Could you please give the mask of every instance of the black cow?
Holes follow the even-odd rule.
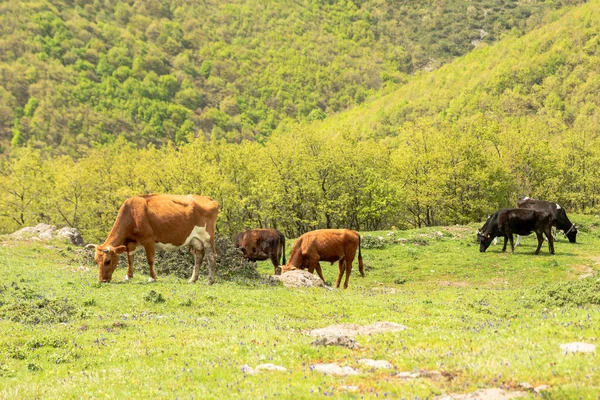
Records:
[[[550,253],[554,255],[554,248],[553,239],[551,235],[551,227],[553,223],[552,215],[549,212],[518,208],[516,209],[504,209],[497,212],[488,218],[485,224],[478,232],[478,240],[480,244],[480,252],[485,252],[495,237],[504,237],[504,245],[502,251],[506,251],[507,241],[510,240],[511,246],[511,251],[514,252],[514,241],[513,234],[524,235],[528,235],[535,231],[538,241],[538,245],[535,254],[539,254],[540,249],[543,242],[544,233],[548,239]]]
[[[554,225],[558,230],[562,230],[567,237],[570,243],[576,243],[576,238],[578,231],[575,225],[569,219],[564,208],[562,208],[559,204],[547,201],[534,199],[527,197],[522,197],[517,202],[518,207],[524,209],[530,209],[549,212],[552,216],[554,220]]]

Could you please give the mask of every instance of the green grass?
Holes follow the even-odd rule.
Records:
[[[463,393],[486,387],[516,388],[519,382],[548,385],[551,398],[597,398],[600,394],[600,353],[565,355],[558,348],[562,342],[583,341],[599,345],[600,309],[597,283],[600,239],[599,218],[582,216],[574,218],[582,227],[579,243],[572,245],[560,236],[555,256],[549,255],[545,244],[539,256],[533,255],[535,241],[530,236],[512,255],[500,253],[500,244],[481,254],[474,233],[478,225],[394,232],[394,238],[407,241],[386,244],[382,249],[362,249],[367,269],[364,280],[355,266],[348,290],[290,289],[280,286],[244,285],[220,281],[209,287],[204,276],[195,286],[172,276],[161,276],[155,284],[138,272],[132,282],[120,282],[126,269],[116,270],[113,284],[97,284],[96,266],[87,264],[69,246],[59,243],[0,241],[0,332],[0,398],[273,398],[310,398],[327,394],[347,398],[428,397],[444,393]],[[339,323],[369,323],[387,320],[407,325],[408,331],[357,337],[361,349],[315,348],[303,331]],[[331,377],[310,371],[309,365],[319,362],[333,362],[361,369],[359,376]],[[407,381],[393,377],[397,371],[440,370],[448,377],[437,379],[423,378]],[[284,366],[289,372],[263,372],[254,376],[244,375],[239,367],[270,362]],[[359,358],[387,359],[397,368],[393,371],[374,371],[359,367]],[[322,264],[327,282],[335,282],[337,265]],[[357,385],[360,391],[348,394],[339,388],[343,385]],[[272,273],[272,266],[266,262],[259,265],[261,273]],[[391,243],[387,231],[369,233]],[[579,276],[592,272],[596,276],[580,280]]]

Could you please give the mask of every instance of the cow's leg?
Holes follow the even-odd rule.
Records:
[[[346,275],[344,285],[344,289],[347,289],[351,272],[352,268],[352,264],[353,260],[352,258],[345,258],[345,265]]]
[[[146,253],[147,260],[149,265],[149,269],[150,277],[149,281],[153,282],[156,281],[156,275],[154,267],[155,259],[155,244],[153,243],[149,243],[144,245],[144,246]]]
[[[270,259],[274,267],[274,274],[277,275],[281,275],[281,269],[279,266],[279,258],[276,251],[273,251],[270,257]]]
[[[507,248],[508,240],[508,236],[504,236],[504,242],[502,250],[502,252],[505,252]]]
[[[126,277],[125,275],[125,280],[128,280],[133,278],[133,271],[134,257],[134,253],[130,251],[128,251],[127,253],[128,269]]]
[[[317,273],[322,280],[324,283],[325,281],[325,280],[323,276],[322,271],[320,264],[320,263],[317,262],[315,266]]]
[[[515,246],[519,246],[521,242],[521,235],[517,235],[517,239],[515,245]]]
[[[550,229],[548,229],[545,234],[548,240],[548,242],[549,250],[550,254],[555,254],[554,245],[554,238]]]
[[[537,248],[535,252],[536,255],[539,254],[540,250],[544,240],[543,237],[542,232],[536,231],[537,241],[538,239],[538,244]]]
[[[514,253],[514,237],[512,233],[512,232],[507,235],[509,239],[511,247],[511,253]]]
[[[492,243],[495,247],[497,244],[497,237],[495,237],[492,242]]]
[[[339,288],[339,286],[341,282],[343,276],[346,271],[345,262],[345,258],[341,259],[340,258],[338,265],[338,277],[336,281],[335,288]]]
[[[201,241],[197,240],[193,240],[190,246],[190,250],[191,250],[194,256],[194,263],[193,272],[191,277],[188,283],[194,283],[197,281],[199,274],[199,270],[205,255],[205,249],[204,245]]]

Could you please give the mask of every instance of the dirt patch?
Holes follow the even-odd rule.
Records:
[[[480,389],[474,392],[466,394],[450,394],[446,395],[438,396],[433,399],[437,400],[500,400],[520,398],[526,396],[528,393],[519,391],[511,392],[502,389],[494,388],[490,388],[488,389]]]
[[[460,281],[440,281],[439,284],[440,286],[447,287],[468,287],[469,285],[469,283],[468,282]]]
[[[583,279],[594,276],[596,274],[596,270],[591,267],[587,265],[574,265],[570,267],[571,269],[570,273],[579,279]]]
[[[370,335],[375,333],[394,332],[403,331],[407,329],[406,326],[391,322],[378,322],[363,326],[355,324],[342,324],[332,325],[325,328],[315,329],[307,332],[308,335],[315,336],[346,336],[350,337],[358,335]]]

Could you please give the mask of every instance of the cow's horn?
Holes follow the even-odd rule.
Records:
[[[85,249],[89,249],[94,248],[94,249],[99,245],[93,244],[87,244],[85,247]]]

